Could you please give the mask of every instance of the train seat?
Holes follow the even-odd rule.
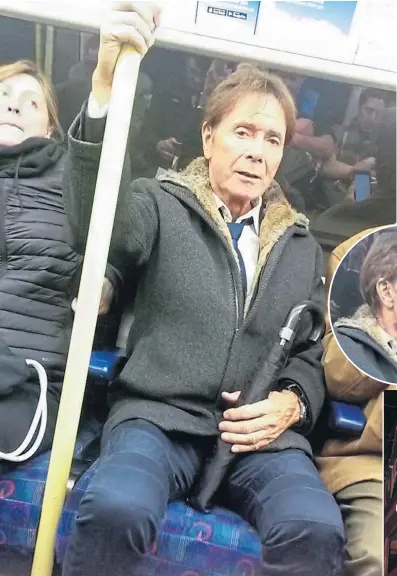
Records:
[[[163,520],[157,543],[136,572],[137,576],[254,576],[260,573],[260,541],[254,530],[237,515],[223,508],[215,507],[210,515],[198,513],[183,502],[178,501],[170,504]],[[2,560],[7,549],[23,552],[30,560],[35,544],[50,454],[46,453],[35,458],[0,477],[0,576],[9,576],[13,574],[11,560]],[[88,420],[80,430],[75,450],[75,456],[70,483],[78,476],[77,481],[68,494],[58,529],[56,547],[56,557],[58,565],[62,563],[70,534],[78,512],[79,503],[96,468],[95,457],[99,448],[100,423]],[[337,433],[359,434],[365,424],[363,414],[355,407],[335,403],[330,424]],[[119,353],[94,353],[91,358],[90,375],[106,381],[113,378],[123,360]],[[7,562],[6,573],[1,571]],[[14,571],[20,576],[25,573]]]

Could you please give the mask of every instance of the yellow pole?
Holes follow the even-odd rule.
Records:
[[[54,562],[54,549],[58,522],[62,511],[78,427],[96,324],[102,286],[107,260],[125,153],[132,110],[141,56],[130,48],[123,48],[117,64],[113,84],[96,187],[95,195],[74,323],[50,462],[31,576],[51,576]]]

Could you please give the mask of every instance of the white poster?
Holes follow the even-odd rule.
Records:
[[[362,19],[360,29],[360,36],[358,48],[354,61],[355,64],[376,68],[384,70],[397,72],[397,48],[396,44],[397,26],[397,0],[372,0],[368,6],[365,15]]]
[[[169,29],[196,33],[196,18],[198,1],[194,0],[168,0],[161,2],[162,11],[161,14],[161,26]]]
[[[162,26],[168,28],[219,39],[229,40],[238,43],[267,48],[274,50],[388,71],[397,71],[397,52],[395,39],[397,32],[397,0],[324,0],[272,0],[237,2],[218,1],[168,0],[163,3]]]
[[[262,3],[256,34],[255,43],[264,47],[305,55],[348,63],[352,63],[356,51],[358,39],[355,22],[358,1],[321,1],[317,0],[305,1],[285,1],[266,1]]]
[[[238,2],[212,1],[207,2],[199,1],[197,7],[196,24],[196,28],[199,33],[203,33],[207,35],[232,40],[252,40],[255,33],[259,10],[261,2],[257,1],[242,1]]]

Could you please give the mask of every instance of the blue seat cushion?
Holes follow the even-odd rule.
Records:
[[[252,528],[234,513],[222,508],[215,508],[213,513],[207,515],[196,512],[181,502],[174,502],[169,506],[161,527],[159,538],[151,553],[141,564],[135,575],[140,576],[254,576],[260,573],[260,541]],[[34,548],[50,454],[46,453],[20,465],[0,478],[0,551],[6,548],[31,552]],[[58,562],[62,562],[73,525],[75,521],[80,501],[96,468],[95,463],[79,480],[67,499],[59,526],[56,549]],[[83,436],[77,444],[75,454],[79,454],[87,439]]]
[[[18,466],[0,477],[0,546],[18,547],[31,550],[34,548],[38,523],[39,521],[46,477],[49,463],[49,453],[46,453]]]
[[[140,576],[254,576],[260,574],[260,541],[254,530],[236,514],[223,508],[216,508],[208,515],[197,512],[182,502],[178,501],[169,505],[161,526],[158,540],[150,554],[144,559],[133,575]],[[62,563],[70,534],[76,518],[80,501],[96,468],[95,463],[80,479],[68,497],[59,526],[56,549],[58,561]]]
[[[50,454],[47,452],[24,463],[11,467],[6,473],[0,474],[0,547],[18,548],[28,552],[34,549],[36,538],[49,462]],[[80,429],[74,452],[74,457],[77,461],[85,459],[86,451],[100,435],[102,426],[100,422],[93,419],[85,423]]]

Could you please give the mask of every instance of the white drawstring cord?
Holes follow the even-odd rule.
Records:
[[[39,378],[40,388],[40,395],[35,414],[28,432],[25,438],[18,448],[8,454],[0,452],[0,460],[4,460],[12,462],[22,462],[29,459],[35,454],[42,442],[47,424],[47,395],[48,381],[46,372],[43,366],[37,361],[27,359],[26,364],[33,366],[36,370]],[[38,427],[39,427],[36,440],[30,449],[24,454],[23,453],[29,445],[37,431]]]

